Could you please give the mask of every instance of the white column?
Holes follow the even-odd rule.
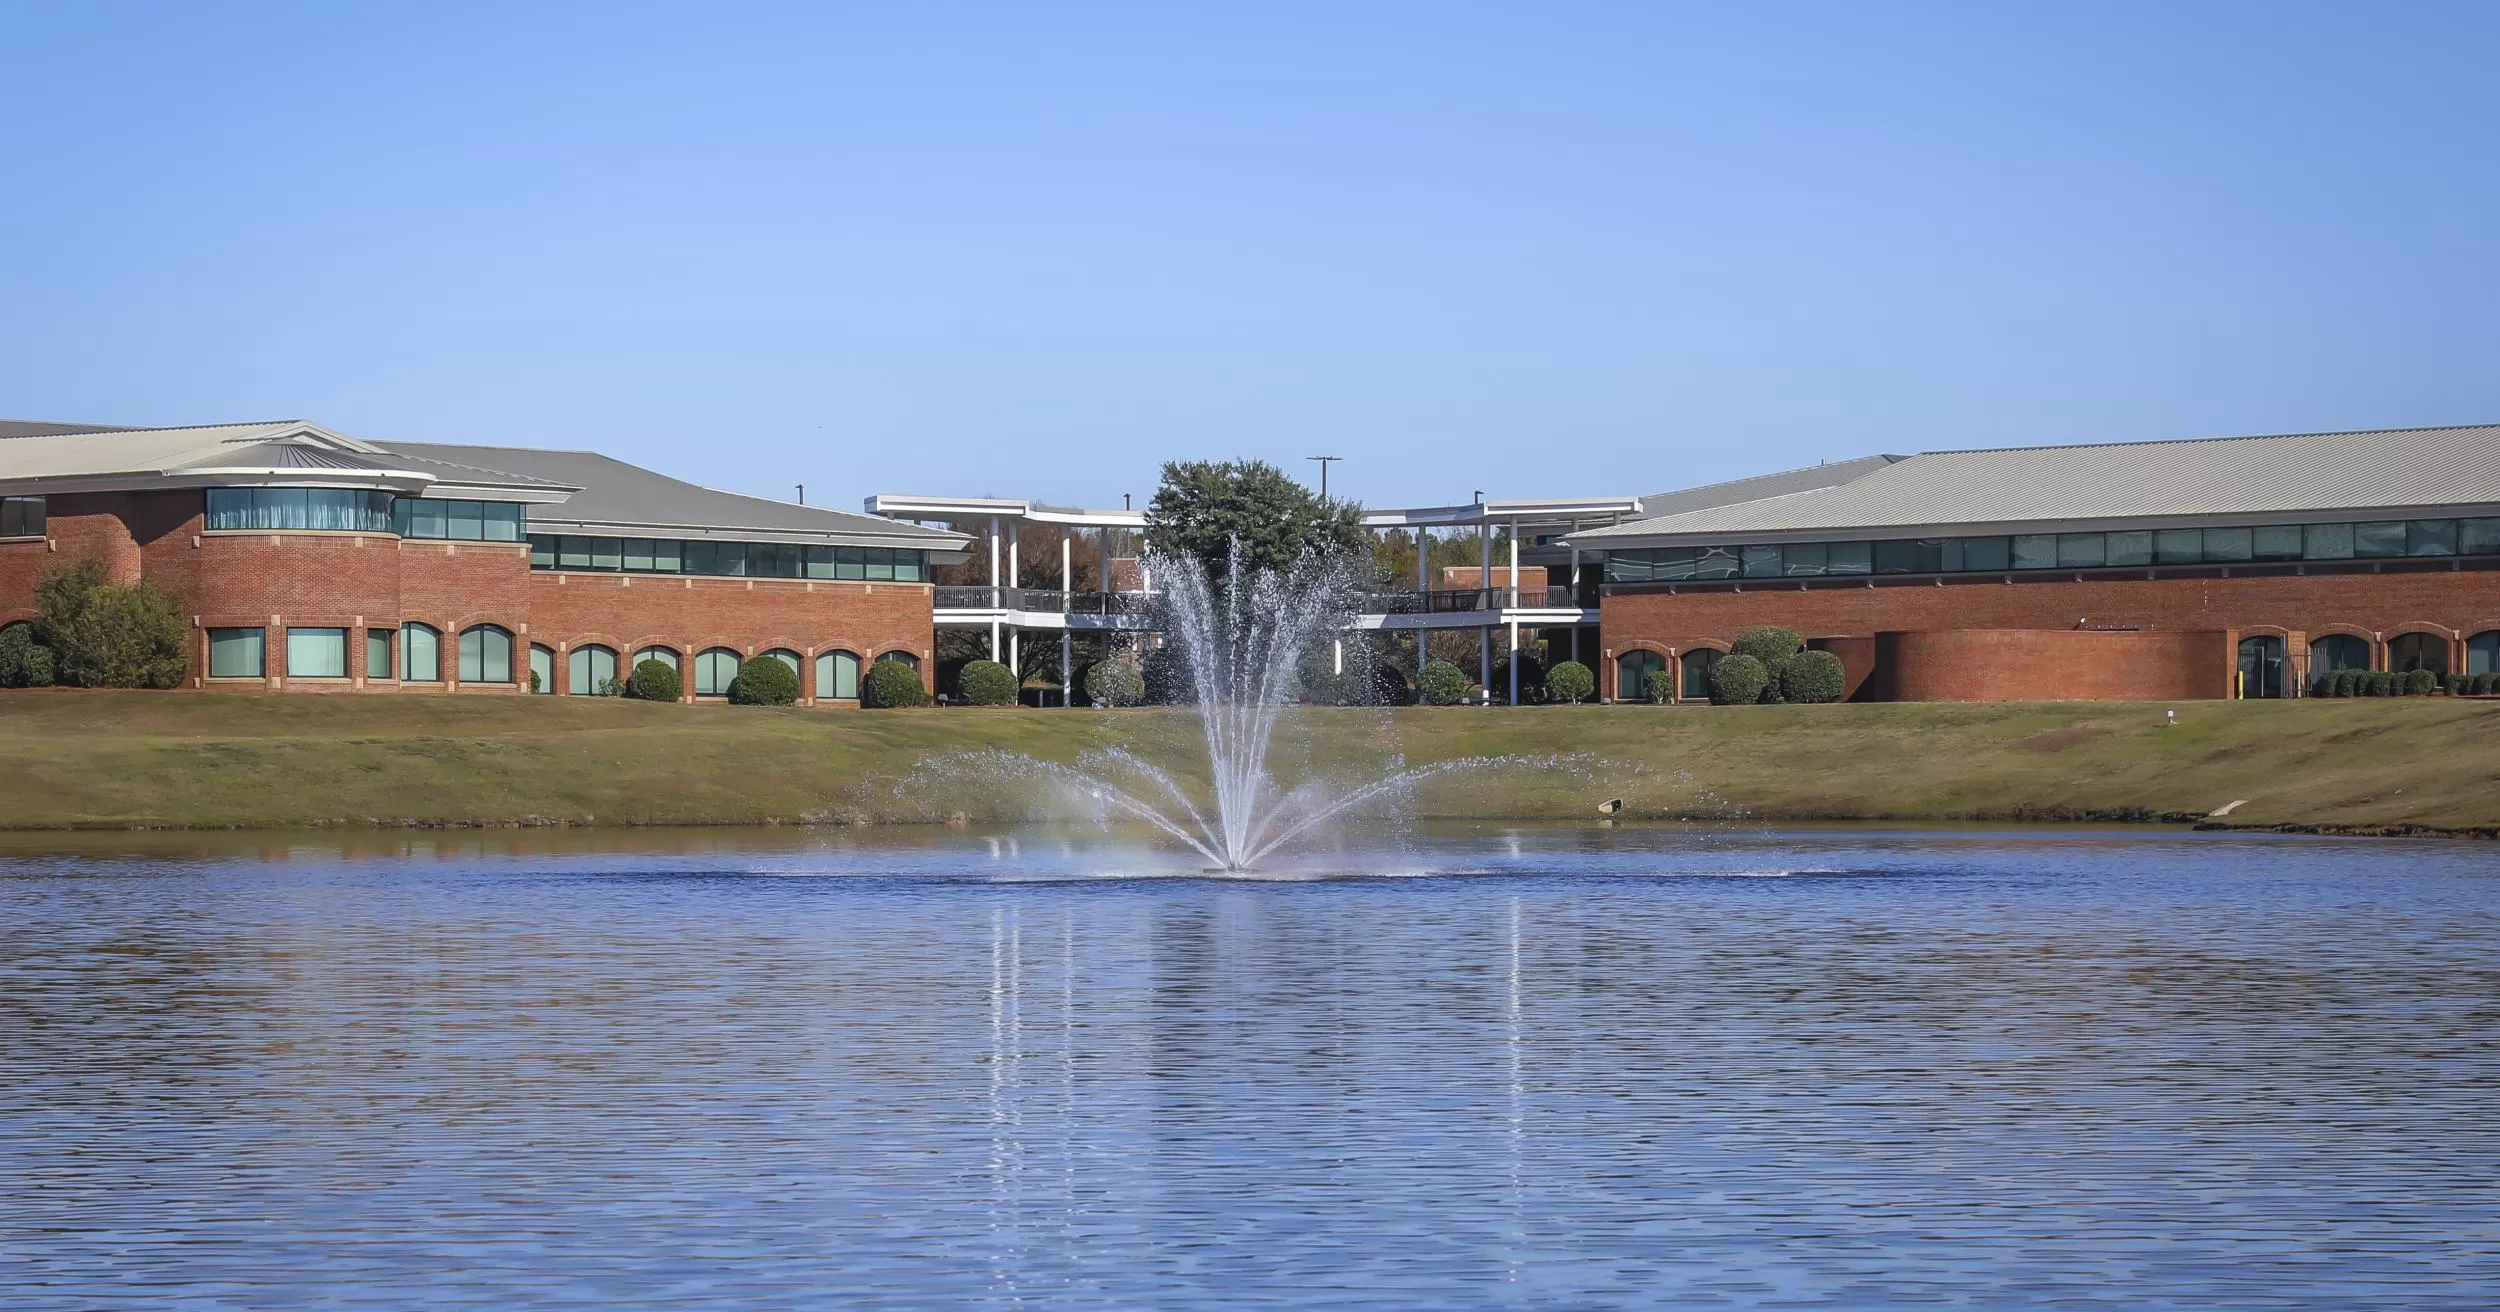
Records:
[[[1333,673],[1337,675],[1343,675],[1343,641],[1341,637],[1332,639],[1333,659]]]
[[[1430,542],[1428,527],[1418,524],[1415,531],[1418,559],[1416,575],[1419,604],[1428,608],[1428,601],[1424,600],[1429,591],[1427,562]],[[1428,629],[1419,623],[1415,631],[1417,650],[1417,665],[1418,691],[1424,666],[1428,663]]]
[[[1020,671],[1020,629],[1011,627],[1007,632],[1007,656],[1004,662],[1011,671]]]
[[[1072,629],[1062,628],[1061,657],[1063,688],[1063,708],[1072,707],[1076,691],[1072,652]],[[1067,581],[1067,576],[1063,574],[1063,583]]]
[[[1008,536],[1007,553],[1007,586],[1011,588],[1020,587],[1019,521],[1010,521],[1007,527]]]
[[[1510,529],[1508,558],[1509,580],[1509,606],[1515,609],[1520,605],[1518,526],[1515,522]]]
[[[994,661],[999,659],[1001,655],[1001,624],[995,620],[990,623],[990,639],[989,650],[990,658]]]
[[[1509,671],[1509,704],[1516,706],[1520,701],[1520,672],[1519,627],[1515,618],[1509,625],[1510,652]]]
[[[1072,612],[1073,577],[1072,568],[1072,554],[1073,528],[1062,533],[1062,612]]]
[[[994,515],[989,521],[988,544],[988,585],[992,592],[991,606],[995,607],[999,602],[996,591],[1000,585],[1000,545],[999,541],[1000,521]],[[995,656],[996,641],[993,637],[993,656]]]
[[[1478,683],[1486,690],[1488,698],[1492,687],[1490,676],[1491,638],[1492,628],[1488,625],[1479,626],[1480,644],[1480,666]]]

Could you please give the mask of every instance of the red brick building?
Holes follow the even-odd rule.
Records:
[[[303,421],[148,430],[48,424],[0,424],[0,627],[32,619],[36,578],[51,563],[96,557],[116,581],[155,580],[179,598],[195,639],[186,685],[314,692],[598,693],[647,658],[677,666],[689,701],[722,696],[743,659],[770,654],[795,668],[804,704],[852,704],[866,663],[898,659],[926,672],[932,664],[930,562],[961,557],[964,536],[889,519],[713,491],[590,453],[360,441]]]
[[[1972,700],[2301,696],[2326,671],[2343,668],[2479,673],[2500,669],[2500,427],[2473,427],[1879,456],[1643,500],[1647,518],[1568,535],[1568,546],[1602,562],[1600,691],[1615,698],[1644,697],[1651,679],[1671,679],[1681,698],[1706,697],[1710,667],[1743,629],[1784,625],[1843,658],[1853,699]]]

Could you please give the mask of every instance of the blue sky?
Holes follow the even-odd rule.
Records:
[[[1379,506],[1507,495],[1641,493],[1866,452],[2500,420],[2499,6],[2485,4],[1013,5],[756,6],[0,5],[0,179],[0,416],[147,423],[304,416],[368,437],[597,448],[716,486],[852,506],[869,491],[1019,495],[1103,505],[1149,491],[1162,458],[1342,454],[1334,488]]]

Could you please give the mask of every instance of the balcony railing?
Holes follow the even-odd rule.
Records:
[[[1007,610],[1084,615],[1129,615],[1147,612],[1158,594],[1132,591],[1110,593],[978,586],[941,586],[934,588],[934,606],[941,610]],[[1504,609],[1513,605],[1508,588],[1378,592],[1363,594],[1357,602],[1361,613],[1386,615],[1461,613]],[[1570,609],[1596,605],[1594,584],[1577,594],[1567,585],[1521,588],[1516,605],[1521,608]]]

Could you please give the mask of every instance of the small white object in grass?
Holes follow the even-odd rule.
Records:
[[[1624,803],[1621,798],[1614,798],[1601,803],[1597,809],[1600,814],[1611,815],[1619,813],[1623,809]]]
[[[2166,711],[2166,718],[2165,723],[2166,727],[2175,727],[2176,721],[2176,713],[2175,709],[2170,709]]]
[[[2209,813],[2209,818],[2220,818],[2228,816],[2232,811],[2245,804],[2248,799],[2236,799],[2216,810]]]

